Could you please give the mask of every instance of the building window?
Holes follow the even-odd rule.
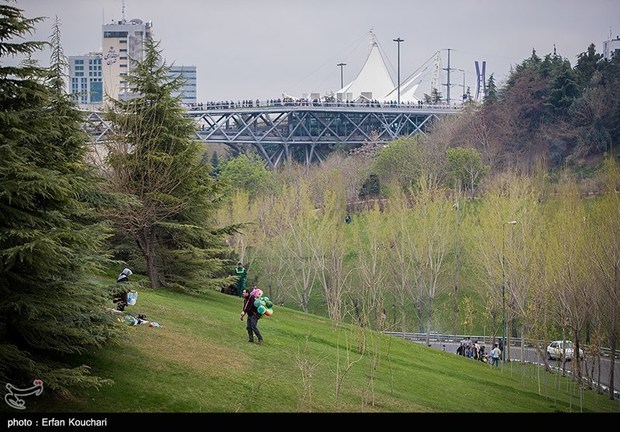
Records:
[[[104,38],[122,38],[127,37],[128,33],[127,31],[104,31]]]

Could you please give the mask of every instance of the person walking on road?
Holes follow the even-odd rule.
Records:
[[[501,356],[501,351],[499,348],[497,343],[496,343],[491,351],[492,365],[498,367],[499,365],[499,360]]]

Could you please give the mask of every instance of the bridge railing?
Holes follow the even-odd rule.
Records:
[[[300,107],[344,108],[356,108],[405,109],[420,110],[439,109],[452,110],[459,109],[463,106],[459,104],[453,104],[449,105],[444,103],[433,104],[423,103],[414,103],[408,102],[406,103],[370,101],[366,102],[324,101],[293,100],[289,101],[285,100],[273,99],[274,100],[236,101],[224,101],[189,104],[185,104],[184,108],[190,111],[220,110],[241,109]]]

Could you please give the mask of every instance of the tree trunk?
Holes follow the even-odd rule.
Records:
[[[151,246],[149,252],[145,257],[147,268],[147,272],[151,285],[152,289],[157,289],[161,287],[156,264],[155,259],[155,254]]]
[[[614,371],[615,371],[616,346],[616,337],[615,333],[611,333],[609,340],[609,344],[611,352],[610,358],[609,387],[609,396],[612,401],[614,398],[615,387],[614,383],[615,375]]]
[[[581,360],[579,354],[580,340],[579,336],[580,332],[575,331],[575,338],[573,350],[573,356],[572,360],[574,364],[573,373],[577,377],[577,381],[580,385],[582,382],[582,375]]]
[[[428,317],[426,333],[426,345],[430,347],[430,333],[432,326],[432,301],[433,301],[432,297],[430,298],[429,299],[429,306]]]
[[[145,261],[147,269],[147,273],[152,288],[156,289],[161,287],[156,262],[155,237],[152,229],[145,228],[141,234],[143,235],[136,237],[136,241]]]
[[[456,336],[458,332],[458,282],[455,281],[454,290],[454,294],[453,315],[453,335]]]
[[[524,364],[524,358],[525,360],[524,352],[525,346],[524,348],[525,342],[525,336],[524,338],[525,332],[525,328],[523,325],[521,328],[521,349],[520,358],[521,364]]]

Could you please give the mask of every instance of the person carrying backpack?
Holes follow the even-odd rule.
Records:
[[[261,317],[257,307],[255,304],[255,300],[261,296],[257,295],[252,295],[246,288],[242,292],[242,296],[244,299],[244,304],[240,319],[243,321],[245,314],[248,317],[247,322],[248,341],[252,343],[254,340],[254,334],[258,340],[258,344],[262,344],[263,338],[258,328],[258,321]],[[254,293],[257,290],[253,290]]]

